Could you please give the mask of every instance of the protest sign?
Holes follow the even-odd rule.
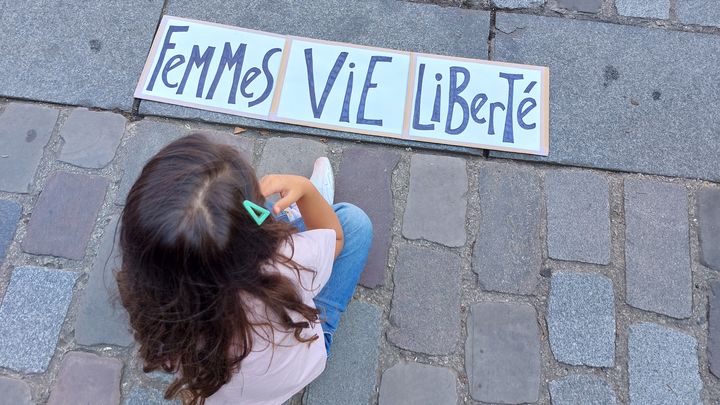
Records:
[[[402,139],[541,155],[549,153],[549,73],[546,67],[513,64],[400,51],[275,34],[170,16],[165,16],[161,22],[134,97],[224,113],[278,122]]]

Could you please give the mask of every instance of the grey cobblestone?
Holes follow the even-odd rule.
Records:
[[[391,326],[387,333],[388,340],[401,348],[433,355],[443,355],[452,353],[459,342],[460,316],[460,259],[454,254],[447,252],[439,252],[424,248],[406,245],[399,248],[394,275],[394,291],[390,319]],[[443,277],[437,277],[438,273],[442,273]]]
[[[688,318],[692,313],[692,277],[690,265],[690,259],[687,193],[683,186],[646,180],[627,179],[625,183],[625,192],[626,240],[625,245],[627,302],[634,307],[678,318]]]
[[[54,353],[60,330],[72,298],[72,289],[79,274],[66,271],[39,267],[23,266],[14,269],[0,309],[0,366],[26,373],[39,373],[45,371]]]
[[[258,178],[267,174],[282,173],[294,174],[308,177],[312,174],[314,161],[319,157],[326,156],[327,154],[326,146],[322,143],[317,141],[299,138],[271,138],[266,142],[260,162],[257,169]]]
[[[126,120],[122,115],[108,112],[91,111],[79,108],[72,111],[60,131],[60,135],[65,142],[59,156],[59,160],[81,167],[90,168],[103,168],[112,160],[125,130]]]
[[[79,260],[85,256],[86,248],[98,214],[104,200],[109,181],[103,177],[63,172],[56,172],[48,180],[33,210],[26,235],[22,243],[23,250],[28,253],[57,256]]]
[[[364,147],[354,147],[344,151],[341,167],[336,180],[336,187],[335,200],[339,202],[351,202],[364,210],[368,215],[373,225],[373,242],[366,267],[360,279],[360,284],[370,288],[378,287],[384,283],[388,262],[388,252],[391,242],[393,219],[393,196],[391,187],[393,170],[397,165],[400,157],[397,152],[385,150],[375,150]]]
[[[685,24],[696,24],[710,26],[720,27],[720,9],[716,2],[704,0],[677,0],[676,5],[676,11],[678,20]]]
[[[490,151],[490,156],[549,162],[630,172],[639,172],[720,181],[720,161],[717,157],[718,141],[712,129],[720,127],[720,116],[708,107],[720,92],[720,84],[706,79],[709,72],[718,72],[720,68],[714,55],[720,54],[720,42],[715,35],[607,23],[570,18],[559,18],[513,13],[497,12],[493,56],[499,61],[546,66],[550,67],[550,156],[544,157]],[[693,89],[693,98],[687,98],[688,89]]]
[[[697,197],[698,201],[697,206],[699,229],[700,250],[701,250],[700,260],[703,265],[714,269],[720,271],[720,189],[714,188],[704,188],[699,191]]]
[[[595,13],[600,11],[604,0],[556,0],[559,7],[570,10],[589,13]]]
[[[304,405],[322,405],[339,403],[348,404],[367,404],[376,392],[376,376],[378,364],[381,314],[380,310],[373,305],[356,301],[352,301],[343,317],[336,333],[333,338],[332,355],[323,374],[306,388]]]
[[[465,245],[466,241],[465,221],[467,202],[468,181],[465,161],[459,158],[416,154],[411,159],[409,190],[403,220],[402,235],[409,239],[424,239],[452,247],[457,247]]]
[[[619,14],[624,16],[648,18],[667,19],[669,18],[670,5],[670,0],[615,0],[616,7]]]
[[[552,275],[548,311],[548,324],[550,344],[554,355],[558,361],[574,365],[583,365],[597,367],[610,367],[614,366],[616,328],[613,286],[611,280],[599,274],[567,273],[557,272]]]
[[[468,319],[468,334],[465,351],[465,367],[468,375],[470,395],[477,401],[507,403],[530,403],[538,401],[539,396],[541,367],[540,360],[540,340],[536,313],[533,307],[526,304],[491,302],[485,302],[472,305]]]
[[[13,201],[4,200],[0,199],[0,266],[4,261],[7,249],[12,241],[20,218],[22,208],[21,205]]]
[[[455,405],[458,401],[456,386],[456,378],[451,369],[415,363],[399,363],[390,368],[383,373],[379,394],[379,403],[385,405],[401,405],[405,404],[422,405]]]
[[[609,197],[609,188],[607,180],[600,175],[588,172],[570,171],[549,171],[545,177],[545,195],[547,207],[547,233],[548,253],[551,258],[599,264],[609,264],[611,248]]]
[[[30,387],[23,381],[11,378],[0,377],[0,393],[3,393],[0,397],[0,405],[33,405]]]
[[[123,400],[123,405],[167,405],[171,404],[180,405],[182,401],[178,400],[169,401],[164,399],[164,393],[155,389],[146,387],[135,387],[130,392]]]
[[[491,0],[491,4],[497,8],[508,9],[520,9],[538,7],[543,6],[546,0]]]
[[[614,391],[610,385],[603,379],[595,376],[587,375],[570,375],[562,379],[551,381],[549,386],[553,405],[614,405],[617,403]]]
[[[645,323],[630,326],[628,346],[629,354],[628,366],[630,402],[634,404],[701,404],[700,396],[703,386],[699,373],[696,339],[684,333],[654,324]]]
[[[162,0],[130,0],[121,2],[107,1],[89,3],[75,2],[46,2],[42,0],[28,0],[3,4],[2,25],[5,32],[18,34],[5,36],[0,43],[0,73],[0,95],[19,98],[130,111],[133,103],[133,91],[140,75],[163,4]]]
[[[67,353],[64,357],[55,383],[53,387],[47,405],[72,405],[93,403],[98,404],[118,404],[120,400],[120,382],[123,365],[118,359],[101,357],[90,353],[72,351]]]
[[[478,274],[480,287],[486,290],[518,294],[532,294],[538,282],[542,256],[540,242],[541,193],[539,176],[534,170],[496,163],[481,166],[479,182],[481,218],[480,228],[473,252],[473,270]]]
[[[50,138],[58,116],[58,110],[30,104],[10,103],[0,116],[0,174],[0,191],[27,193],[43,154],[43,150]],[[7,76],[7,70],[3,70],[5,74],[1,76]]]
[[[121,263],[120,251],[118,245],[120,239],[115,237],[118,218],[114,217],[105,228],[99,251],[94,260],[89,280],[82,294],[78,316],[75,325],[75,342],[81,345],[90,345],[110,344],[122,346],[129,346],[133,341],[133,337],[129,330],[129,322],[127,314],[119,300],[113,302],[113,297],[117,297],[117,286],[113,272],[114,269],[118,269]]]
[[[720,281],[715,281],[710,284],[709,305],[709,313],[708,340],[707,345],[709,368],[712,373],[717,377],[720,378]]]

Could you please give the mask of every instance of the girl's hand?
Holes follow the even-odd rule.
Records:
[[[276,175],[266,175],[259,180],[260,192],[266,197],[278,193],[282,197],[274,205],[272,210],[275,215],[279,215],[281,211],[288,207],[299,200],[313,187],[311,182],[305,177],[294,175]]]

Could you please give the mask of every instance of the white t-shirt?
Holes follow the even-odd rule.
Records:
[[[271,405],[282,404],[320,375],[325,367],[327,357],[322,329],[319,322],[303,332],[302,337],[319,336],[314,342],[306,343],[298,342],[291,333],[274,331],[274,336],[270,336],[267,329],[259,331],[253,335],[253,351],[241,362],[239,370],[226,385],[206,400],[207,405],[254,404]],[[315,308],[313,299],[326,283],[330,276],[334,259],[336,236],[334,230],[321,229],[308,231],[293,235],[294,253],[287,243],[281,249],[281,253],[287,257],[293,254],[292,259],[298,264],[315,272],[301,270],[299,277],[296,271],[284,265],[268,266],[265,271],[278,271],[297,283],[304,303]],[[265,306],[258,300],[245,298],[248,307],[254,308],[248,318],[261,320],[265,319]],[[292,318],[297,321],[306,321],[300,314],[291,314]],[[275,346],[274,351],[267,339],[273,339]]]

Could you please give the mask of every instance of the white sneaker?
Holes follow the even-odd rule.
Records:
[[[327,157],[320,157],[315,162],[313,172],[310,178],[310,180],[326,201],[332,206],[334,202],[334,176],[331,164]]]

